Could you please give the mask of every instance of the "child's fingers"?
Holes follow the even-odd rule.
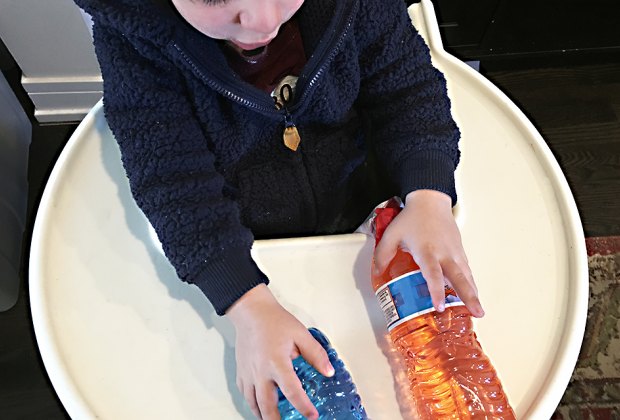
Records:
[[[291,365],[291,368],[280,374],[282,375],[275,379],[283,394],[290,403],[307,419],[318,419],[318,412],[305,392]]]
[[[332,365],[326,352],[319,342],[308,332],[297,342],[297,346],[302,357],[318,371],[324,376],[331,377],[335,372],[334,368]]]
[[[389,233],[389,228],[376,246],[374,253],[374,275],[379,275],[383,273],[397,252],[399,245],[399,238],[394,238]]]
[[[265,420],[279,420],[280,416],[277,405],[278,401],[276,387],[274,383],[270,381],[266,381],[255,386],[257,404],[260,412],[259,414],[259,418]]]
[[[257,402],[255,389],[253,385],[245,386],[241,389],[245,399],[249,406],[252,412],[256,417],[258,419],[262,419],[259,407]]]
[[[428,255],[423,257],[421,256],[417,262],[420,268],[422,275],[426,281],[434,308],[439,312],[443,312],[445,308],[445,291],[444,276],[441,265],[440,265],[438,260],[431,255]]]
[[[446,277],[450,282],[460,299],[461,299],[473,316],[478,317],[484,316],[484,311],[478,297],[478,292],[470,270],[462,267],[454,261],[448,261],[443,263],[443,270]]]

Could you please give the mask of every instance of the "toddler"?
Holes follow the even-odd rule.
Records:
[[[444,284],[452,285],[474,316],[484,315],[452,212],[456,197],[454,174],[459,158],[459,131],[451,116],[444,78],[431,64],[428,48],[412,26],[403,0],[130,0],[74,0],[93,17],[94,42],[104,80],[104,114],[117,141],[134,198],[155,229],[166,254],[181,280],[197,284],[220,314],[230,318],[236,329],[237,385],[257,418],[277,419],[277,386],[301,413],[311,420],[318,417],[293,370],[291,360],[301,354],[325,376],[334,372],[326,354],[301,322],[279,304],[268,288],[268,280],[250,256],[253,239],[352,232],[379,203],[394,195],[402,197],[406,206],[389,227],[375,253],[377,270],[384,270],[399,246],[413,255],[428,282],[435,309],[443,311]]]

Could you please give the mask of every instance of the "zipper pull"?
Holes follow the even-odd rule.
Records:
[[[299,133],[295,125],[292,121],[290,114],[286,110],[285,121],[285,127],[284,131],[283,136],[284,145],[291,150],[295,152],[298,148],[301,140]]]

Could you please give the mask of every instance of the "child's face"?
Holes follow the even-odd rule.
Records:
[[[171,0],[174,5],[183,18],[197,30],[214,39],[226,40],[245,50],[255,49],[266,45],[276,36],[281,25],[290,19],[301,6],[305,0],[221,0],[210,5],[208,0]]]

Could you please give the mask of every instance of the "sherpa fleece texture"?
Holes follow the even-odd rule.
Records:
[[[204,292],[220,315],[249,289],[268,280],[249,255],[255,235],[283,235],[320,233],[335,213],[333,206],[347,206],[334,197],[347,197],[346,191],[366,166],[367,156],[373,154],[397,190],[388,192],[403,195],[418,189],[435,189],[449,194],[455,203],[454,171],[459,161],[458,140],[460,134],[452,118],[443,75],[431,66],[428,48],[412,26],[402,0],[310,0],[303,5],[297,16],[309,60],[298,82],[295,100],[283,110],[276,110],[269,95],[242,81],[228,67],[218,43],[193,29],[173,11],[167,0],[74,0],[94,18],[94,41],[104,80],[104,112],[109,125],[116,138],[134,198],[155,229],[166,254],[181,279],[195,284]],[[301,137],[301,147],[295,153],[283,146],[282,134],[285,126],[296,125]],[[370,202],[361,206],[366,215],[379,202]]]

